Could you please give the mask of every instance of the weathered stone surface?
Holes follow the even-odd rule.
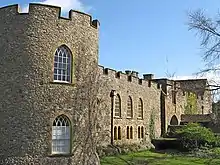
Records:
[[[71,19],[65,19],[60,17],[60,8],[51,6],[35,4],[30,4],[29,14],[22,14],[18,13],[18,6],[16,5],[3,8],[0,9],[0,66],[1,71],[0,88],[0,134],[0,160],[8,159],[2,164],[14,164],[10,162],[16,161],[16,164],[31,164],[32,160],[36,164],[66,164],[80,164],[80,158],[75,154],[71,155],[67,158],[51,157],[51,133],[53,120],[59,115],[64,114],[68,116],[72,123],[73,136],[72,141],[73,147],[75,144],[75,134],[79,139],[85,135],[80,133],[83,128],[82,122],[77,121],[79,114],[80,106],[75,104],[78,90],[74,84],[79,83],[87,74],[87,68],[93,65],[97,65],[98,51],[98,27],[94,26],[90,16],[83,13],[70,11]],[[53,83],[53,66],[54,54],[57,48],[64,44],[72,51],[73,61],[72,70],[74,74],[72,84],[59,84]],[[86,61],[86,63],[78,63],[78,59]],[[84,70],[84,72],[79,74],[76,70]],[[94,156],[88,154],[88,158]]]
[[[19,13],[17,5],[0,8],[0,94],[0,164],[9,165],[15,164],[20,165],[32,164],[36,165],[61,164],[66,165],[95,164],[99,164],[94,141],[98,137],[98,146],[119,145],[136,145],[144,148],[151,147],[151,139],[159,137],[167,132],[167,127],[171,122],[172,117],[176,116],[179,125],[181,115],[185,113],[185,109],[187,102],[187,94],[184,92],[193,92],[197,97],[195,104],[198,107],[197,114],[206,114],[210,113],[211,107],[211,101],[210,92],[206,90],[197,90],[198,88],[205,89],[206,80],[190,81],[173,81],[165,79],[153,79],[153,74],[146,74],[143,79],[138,78],[138,73],[134,71],[126,74],[118,72],[98,66],[98,31],[99,23],[96,19],[92,21],[91,16],[80,12],[70,11],[70,18],[64,18],[60,17],[60,8],[46,5],[32,4],[30,6],[29,13],[23,14]],[[72,132],[71,137],[72,147],[71,154],[63,156],[57,156],[51,155],[52,124],[55,118],[63,113],[70,119]],[[54,54],[57,48],[62,45],[65,45],[71,50],[73,62],[72,69],[72,84],[58,83],[53,83],[53,72]],[[109,95],[113,90],[120,95],[121,101],[121,118],[115,117],[111,118],[111,112],[114,112],[114,99]],[[111,127],[121,127],[121,139],[113,140]],[[129,95],[132,100],[133,114],[133,118],[127,118],[127,102]],[[143,119],[138,118],[138,102],[141,97],[143,104]],[[127,126],[133,127],[133,139],[127,139]],[[143,138],[138,138],[138,127],[144,127],[144,132]],[[100,105],[99,109],[92,108],[96,104]]]

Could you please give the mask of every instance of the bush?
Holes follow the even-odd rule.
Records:
[[[179,129],[176,131],[178,138],[180,141],[183,148],[187,150],[191,150],[197,148],[199,148],[203,146],[217,146],[219,143],[219,138],[216,138],[214,134],[210,129],[203,127],[196,123],[190,123],[184,127]]]

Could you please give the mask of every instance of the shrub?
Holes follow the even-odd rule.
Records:
[[[203,147],[201,146],[213,145],[215,146],[219,144],[219,138],[216,138],[214,134],[210,129],[203,127],[196,123],[190,123],[184,127],[177,130],[176,132],[179,139],[183,148],[187,150],[191,150],[193,149]]]

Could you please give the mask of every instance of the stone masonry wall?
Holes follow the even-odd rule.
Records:
[[[109,69],[104,69],[103,67],[99,67],[101,76],[101,79],[105,85],[101,92],[103,102],[106,106],[101,115],[106,117],[102,124],[101,122],[102,128],[102,132],[108,130],[110,133],[103,138],[103,145],[110,144],[111,138],[111,99],[110,94],[112,90],[115,90],[115,94],[119,94],[121,99],[121,118],[114,117],[113,122],[113,126],[120,126],[122,134],[121,140],[114,140],[114,144],[120,145],[125,144],[127,145],[132,144],[149,144],[150,140],[149,137],[151,132],[150,129],[151,116],[154,116],[153,123],[153,134],[155,134],[155,137],[160,137],[161,133],[160,108],[160,97],[161,89],[156,83],[145,80],[141,80],[136,77],[132,76],[130,82],[128,79],[129,76],[123,73],[119,72]],[[127,102],[129,95],[132,99],[134,113],[133,118],[127,118]],[[140,97],[143,102],[143,108],[144,112],[143,119],[138,119],[138,101]],[[126,132],[127,126],[131,127],[132,125],[133,131],[133,139],[127,139]],[[144,126],[144,139],[138,138],[138,126]],[[150,87],[148,86],[150,82]],[[142,82],[140,85],[140,81]]]
[[[212,102],[211,91],[209,89],[207,79],[197,79],[193,80],[181,80],[177,81],[180,83],[180,88],[187,92],[191,92],[196,94],[197,110],[198,110],[197,113],[200,114],[207,114],[212,113]]]
[[[81,129],[85,129],[82,121],[79,123],[81,109],[79,104],[83,104],[83,97],[80,103],[75,101],[77,97],[78,87],[74,84],[79,84],[87,74],[88,68],[92,68],[92,66],[97,66],[98,56],[98,21],[92,21],[90,16],[83,13],[72,11],[70,13],[70,18],[60,18],[60,8],[51,6],[35,4],[30,4],[29,13],[23,14],[19,13],[17,5],[0,8],[0,67],[1,71],[0,88],[0,130],[1,134],[0,139],[0,164],[18,164],[16,165],[35,164],[43,165],[50,164],[66,164],[70,165],[75,164],[82,164],[79,153],[84,144],[80,144],[78,148],[73,148],[74,152],[64,159],[55,157],[51,157],[51,132],[53,120],[59,115],[64,114],[69,117],[73,129],[72,145],[76,146],[76,134],[79,140],[86,135],[80,133]],[[73,58],[73,64],[72,69],[73,75],[72,84],[63,84],[53,83],[53,64],[54,54],[57,48],[62,45],[66,45],[71,50]],[[93,154],[88,155],[89,164],[96,164],[92,161],[96,156]],[[82,73],[78,73],[79,70],[85,70]],[[85,61],[84,63],[79,61]]]

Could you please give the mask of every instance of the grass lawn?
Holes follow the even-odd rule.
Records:
[[[220,165],[220,159],[207,159],[203,158],[189,157],[182,155],[174,155],[161,153],[157,153],[149,151],[140,151],[142,152],[131,153],[126,155],[122,155],[103,157],[101,160],[101,165]]]

